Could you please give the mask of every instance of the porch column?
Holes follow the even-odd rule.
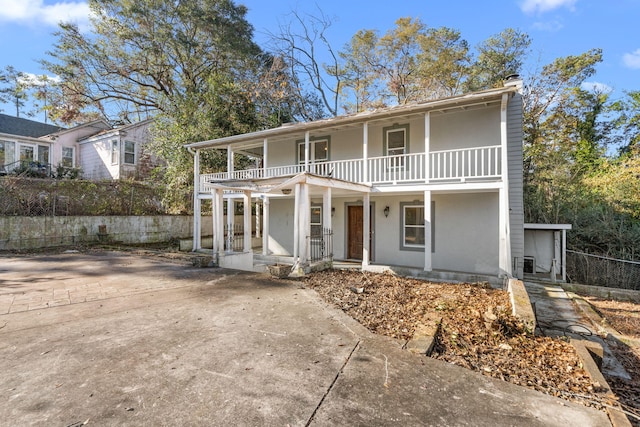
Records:
[[[368,122],[365,122],[363,126],[363,167],[362,169],[363,173],[362,182],[368,183],[372,182],[369,176],[368,166]]]
[[[196,150],[194,157],[194,181],[193,204],[194,208],[193,229],[193,240],[192,249],[194,252],[201,249],[201,201],[199,197],[200,191],[200,150]]]
[[[263,255],[269,255],[269,214],[270,200],[266,195],[263,202],[263,219],[264,223],[262,239]]]
[[[232,179],[233,171],[234,173],[234,161],[233,163],[234,154],[231,145],[227,145],[227,163],[228,179]]]
[[[243,195],[243,218],[244,222],[243,227],[243,252],[247,253],[252,251],[252,247],[251,243],[252,239],[251,224],[251,191],[245,191]]]
[[[217,190],[212,190],[211,193],[212,197],[211,201],[212,219],[212,254],[214,257],[215,262],[215,257],[217,253],[217,216],[218,212],[217,203],[218,203],[217,196]]]
[[[561,250],[562,268],[562,281],[566,283],[566,229],[562,229],[562,246]]]
[[[266,170],[268,167],[267,162],[268,164],[268,139],[264,137],[263,144],[263,177],[267,177],[266,174]]]
[[[432,271],[432,243],[431,226],[432,222],[431,211],[431,191],[426,190],[428,191],[424,191],[424,214],[425,236],[424,259],[424,271]]]
[[[424,125],[425,138],[424,142],[425,164],[425,182],[429,184],[430,178],[430,112],[426,112],[424,120],[425,120]]]
[[[310,200],[309,185],[305,183],[300,183],[300,196],[299,203],[300,207],[299,214],[299,228],[300,226],[299,236],[300,240],[299,247],[300,264],[304,266],[308,263],[308,259],[310,240],[308,237],[311,231],[310,216]]]
[[[329,239],[325,239],[325,229],[328,232],[332,232],[332,223],[332,212],[331,191],[331,187],[326,187],[323,192],[323,211],[322,209],[323,217],[322,219],[323,251],[324,254],[328,254],[332,248],[331,248]]]
[[[213,196],[214,198],[213,203],[215,211],[213,217],[214,224],[213,225],[214,230],[213,245],[214,256],[224,251],[224,212],[223,205],[224,201],[223,196],[223,190],[219,189],[215,189]]]
[[[296,183],[294,191],[294,234],[293,261],[295,265],[298,261],[299,253],[299,238],[300,232],[299,228],[300,220],[300,206],[299,208],[300,200],[300,183]]]
[[[332,191],[330,187],[326,187],[323,192],[323,214],[322,223],[324,228],[332,229],[332,217],[331,212],[332,206],[331,199],[332,195]]]
[[[371,238],[370,233],[370,226],[371,222],[370,213],[370,193],[364,193],[363,200],[363,246],[362,263],[362,267],[365,267],[369,265],[370,255],[370,242]]]
[[[305,131],[305,145],[304,170],[305,172],[309,172],[310,149],[310,135],[309,131]]]
[[[260,239],[261,235],[260,214],[260,209],[259,200],[258,198],[256,201],[255,207],[256,217],[256,230],[255,237]]]

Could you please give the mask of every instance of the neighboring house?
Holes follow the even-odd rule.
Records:
[[[157,159],[144,148],[150,140],[149,131],[151,120],[146,120],[141,122],[114,128],[101,121],[93,122],[60,132],[55,135],[62,147],[73,147],[78,152],[74,157],[76,161],[73,166],[81,168],[85,179],[97,180],[102,179],[116,179],[128,178],[143,179],[149,176],[151,171],[158,163]]]
[[[80,168],[83,178],[92,180],[129,178],[142,179],[149,177],[152,169],[160,163],[145,147],[149,140],[149,128],[152,120],[144,121],[116,128],[103,120],[97,120],[67,129],[22,119],[6,116],[0,118],[0,172],[8,173],[26,164],[55,171],[59,165],[68,168]],[[32,133],[28,137],[15,132]]]
[[[24,163],[30,164],[35,162],[44,165],[52,164],[52,155],[54,151],[51,141],[41,139],[39,138],[62,129],[58,126],[51,125],[27,119],[0,114],[0,175],[4,175]]]
[[[292,256],[295,266],[305,269],[316,260],[328,258],[358,262],[364,270],[382,271],[389,268],[407,274],[475,280],[522,277],[524,258],[522,155],[522,81],[516,78],[507,81],[505,87],[420,103],[383,109],[311,122],[284,125],[273,129],[188,144],[187,148],[194,154],[196,198],[194,204],[194,251],[201,248],[201,200],[211,199],[214,230],[213,251],[219,266],[258,271],[261,263],[280,262]],[[202,150],[227,150],[227,173],[200,174],[199,161]],[[262,254],[252,254],[250,203],[261,205],[262,227]],[[241,153],[260,159],[261,168],[233,171],[233,153]],[[237,203],[245,204],[243,224],[234,224],[234,215],[225,215],[225,200],[227,212],[233,212]],[[242,242],[233,244],[237,233],[242,234]]]

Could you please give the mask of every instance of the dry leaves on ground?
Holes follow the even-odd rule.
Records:
[[[629,380],[608,376],[607,381],[611,387],[627,410],[635,414],[637,418],[629,417],[635,426],[640,426],[640,347],[631,345],[618,340],[612,336],[608,336],[607,343],[617,358],[632,378]],[[606,321],[617,331],[626,336],[633,338],[637,341],[640,340],[640,304],[630,302],[618,301],[587,296],[583,296]]]
[[[306,280],[306,284],[317,291],[326,301],[342,309],[373,332],[404,340],[410,339],[418,325],[437,317],[442,319],[440,330],[436,338],[436,346],[432,357],[478,371],[485,375],[593,406],[599,407],[593,384],[584,370],[574,348],[567,342],[559,338],[539,337],[528,334],[519,320],[511,315],[511,308],[507,292],[490,288],[487,284],[451,284],[433,283],[387,274],[378,274],[350,271],[326,271],[311,275]]]

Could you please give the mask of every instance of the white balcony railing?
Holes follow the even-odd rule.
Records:
[[[502,173],[501,146],[489,146],[476,148],[436,151],[429,153],[429,165],[427,169],[425,153],[368,158],[366,162],[367,170],[365,177],[365,161],[361,159],[320,162],[310,164],[308,171],[314,174],[353,182],[377,184],[386,184],[428,182],[464,182],[470,179],[499,179]],[[200,174],[201,191],[210,191],[210,181],[243,180],[293,175],[306,171],[303,164],[264,168],[206,174]]]

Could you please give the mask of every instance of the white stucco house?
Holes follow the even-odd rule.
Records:
[[[117,180],[123,178],[143,179],[149,176],[152,169],[160,163],[155,156],[145,148],[150,139],[149,130],[152,120],[147,120],[115,128],[103,120],[97,120],[66,129],[25,119],[2,115],[0,122],[0,173],[6,174],[25,166],[41,169],[44,175],[50,175],[60,165],[66,168],[80,168],[84,179],[99,180],[104,179]]]
[[[524,256],[522,157],[522,81],[516,78],[507,81],[504,87],[425,102],[376,110],[311,122],[288,124],[277,128],[193,143],[186,146],[194,156],[194,251],[202,248],[201,220],[213,221],[213,254],[219,266],[258,271],[265,263],[288,260],[297,268],[306,268],[316,260],[327,256],[359,264],[363,270],[380,271],[390,269],[428,277],[499,280],[505,277],[522,277]],[[243,224],[232,224],[234,215],[228,215],[238,203],[248,206],[257,203],[262,226],[261,248],[252,252],[251,209],[244,209]],[[200,173],[199,159],[204,150],[227,150],[227,171],[219,173]],[[258,159],[259,167],[247,170],[233,170],[233,153],[243,153]],[[202,217],[202,200],[211,199],[211,217]],[[242,245],[233,245],[231,235],[226,229],[242,233]]]

